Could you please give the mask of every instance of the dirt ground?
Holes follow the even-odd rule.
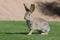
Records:
[[[34,2],[40,1],[47,2],[45,1],[52,2],[57,0],[0,0],[0,20],[13,20],[11,21],[15,20],[13,21],[19,21],[23,20],[24,22],[24,18],[25,10],[23,4],[24,2],[28,7],[29,8],[31,3],[36,3]],[[40,17],[48,21],[60,21],[60,18],[58,17],[54,17],[42,15],[43,14],[39,12],[37,8],[36,8],[33,14],[35,18],[36,17]],[[37,6],[36,5],[36,7],[37,7]]]

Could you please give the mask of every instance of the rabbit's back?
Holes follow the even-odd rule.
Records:
[[[50,28],[49,25],[47,21],[41,18],[35,18],[34,20],[33,18],[32,25],[31,29],[40,30],[48,30],[49,32]]]

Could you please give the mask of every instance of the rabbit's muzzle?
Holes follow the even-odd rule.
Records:
[[[26,20],[25,16],[24,19]]]

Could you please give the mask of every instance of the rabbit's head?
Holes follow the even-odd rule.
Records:
[[[33,4],[32,3],[29,10],[25,4],[23,4],[25,8],[26,12],[24,18],[26,20],[30,20],[31,19],[31,15],[35,9],[35,5]]]

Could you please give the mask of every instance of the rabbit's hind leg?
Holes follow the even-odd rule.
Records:
[[[48,35],[48,33],[46,31],[45,33],[41,33],[41,35]]]
[[[48,35],[48,32],[46,30],[42,30],[41,36],[42,35]]]

